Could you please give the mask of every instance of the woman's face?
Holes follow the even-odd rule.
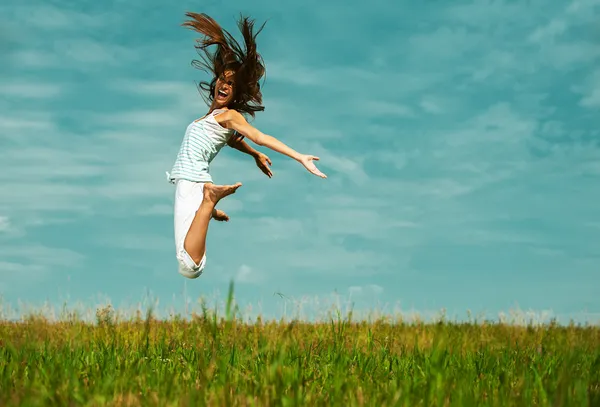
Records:
[[[231,103],[234,99],[234,71],[228,70],[217,79],[215,89],[214,99],[218,107],[222,107],[226,106]]]

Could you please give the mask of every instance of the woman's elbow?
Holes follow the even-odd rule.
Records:
[[[266,139],[265,141],[266,136],[264,134],[260,133],[259,133],[255,135],[254,140],[255,143],[260,146],[265,146]]]

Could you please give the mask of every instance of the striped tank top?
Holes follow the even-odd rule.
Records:
[[[177,157],[170,173],[167,171],[167,178],[172,184],[178,179],[183,179],[196,182],[212,182],[212,178],[209,172],[209,166],[212,161],[234,133],[234,130],[224,128],[216,121],[215,116],[226,110],[218,109],[210,113],[205,117],[189,124],[185,132]]]

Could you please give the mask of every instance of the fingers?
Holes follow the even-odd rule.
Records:
[[[270,178],[271,178],[273,174],[272,173],[271,169],[266,165],[262,164],[264,165],[260,165],[260,168],[262,172]]]
[[[273,175],[273,174],[269,166],[273,164],[269,157],[264,154],[261,153],[260,157],[257,160],[257,164],[263,173],[269,177],[270,179]]]
[[[309,170],[313,174],[322,178],[326,178],[328,177],[317,168],[315,167]]]
[[[312,161],[318,161],[321,159],[317,156],[309,155],[305,155],[301,161],[305,168],[311,173],[322,178],[327,178],[327,176],[318,169]]]
[[[315,174],[322,178],[327,178],[325,174],[322,172],[315,166]]]

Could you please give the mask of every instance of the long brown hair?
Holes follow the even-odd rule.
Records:
[[[257,52],[256,37],[264,27],[265,23],[254,33],[254,21],[247,17],[240,16],[238,26],[244,40],[245,49],[243,49],[230,33],[220,27],[216,21],[204,13],[187,12],[186,16],[191,19],[181,24],[203,34],[203,38],[197,39],[195,47],[202,60],[192,60],[193,66],[213,75],[211,82],[201,81],[198,87],[208,93],[204,97],[210,106],[213,102],[216,83],[217,79],[228,70],[235,72],[235,81],[233,102],[228,106],[242,113],[246,113],[254,117],[256,111],[264,111],[262,104],[262,96],[259,81],[265,74],[266,70],[261,55]],[[207,48],[215,44],[217,48],[214,53],[210,53]]]

